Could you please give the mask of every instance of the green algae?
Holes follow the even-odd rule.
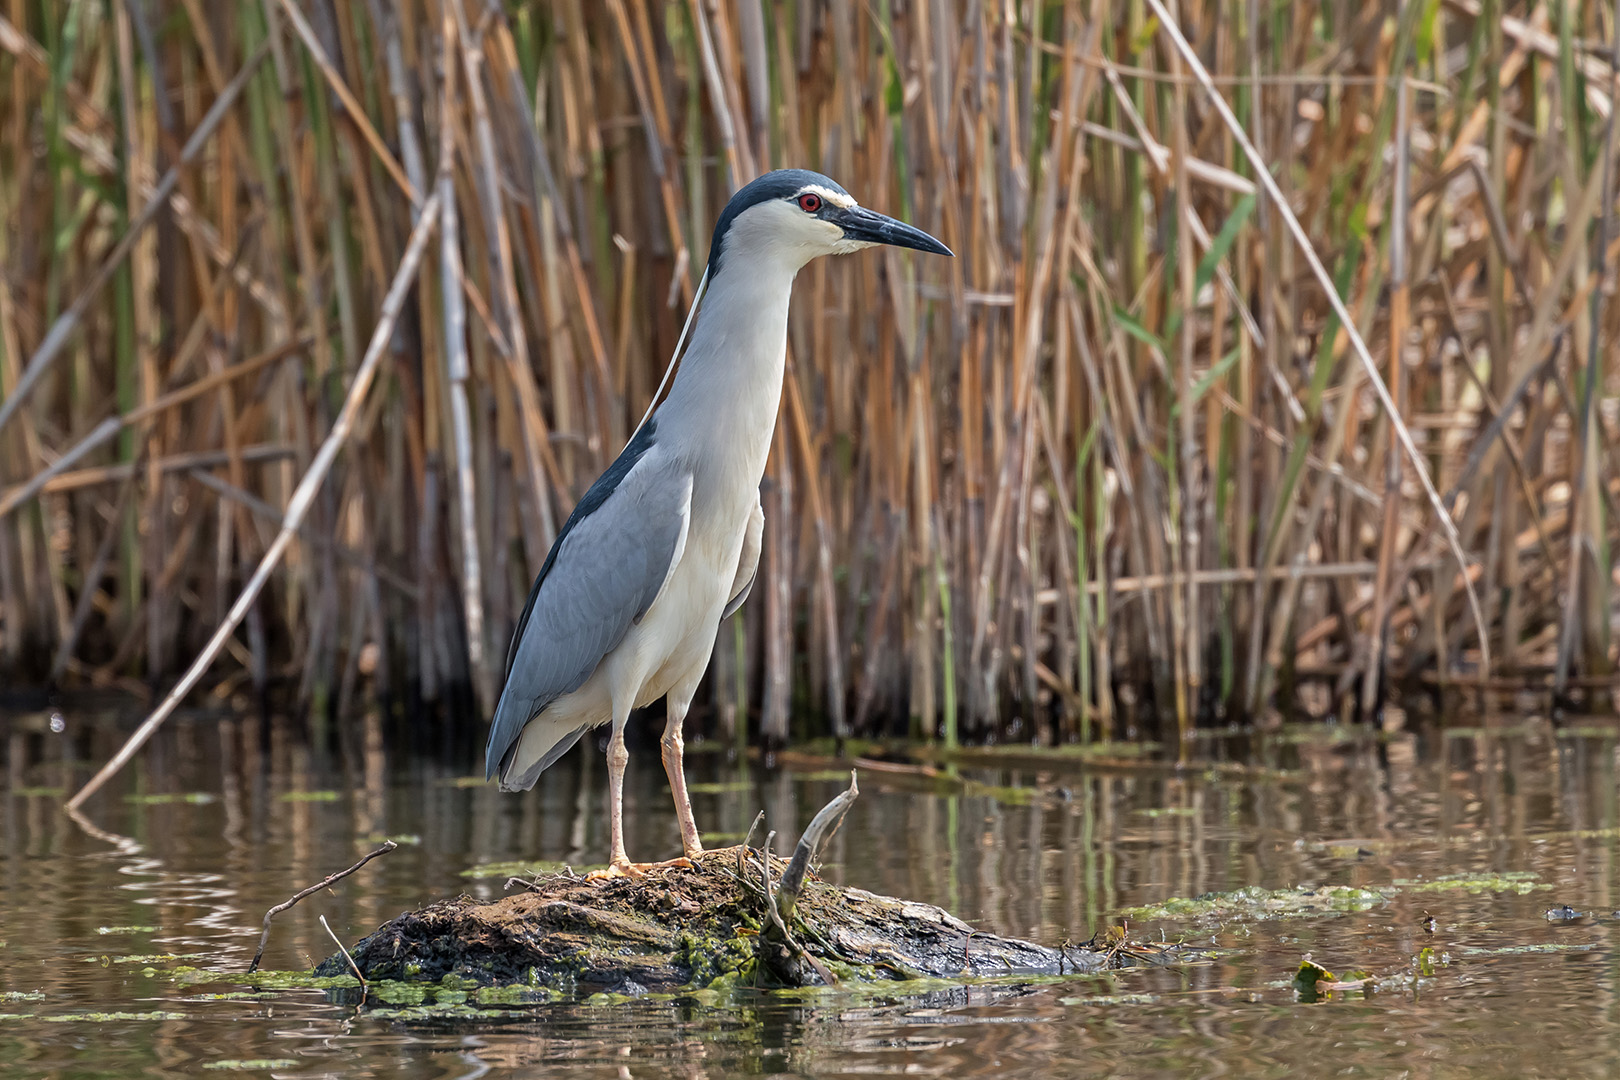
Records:
[[[694,794],[716,794],[740,792],[747,792],[753,790],[754,785],[752,781],[744,780],[723,782],[703,782],[687,783],[688,792]],[[847,781],[847,774],[842,774],[842,778]]]
[[[1128,908],[1119,913],[1124,918],[1140,920],[1222,921],[1228,919],[1267,919],[1311,917],[1365,911],[1382,904],[1395,895],[1408,894],[1507,892],[1522,894],[1552,889],[1551,885],[1539,881],[1533,872],[1516,871],[1492,874],[1464,873],[1426,880],[1397,878],[1391,885],[1368,888],[1348,886],[1314,887],[1274,890],[1253,886],[1226,893],[1212,893],[1193,898],[1171,898],[1159,903]]]
[[[60,798],[66,796],[66,789],[62,787],[50,786],[27,786],[12,789],[10,793],[13,797],[26,798]]]
[[[502,1019],[522,1014],[507,1010],[485,1009],[467,1005],[445,1006],[436,1005],[402,1009],[383,1009],[373,1010],[368,1014],[374,1017],[402,1021],[464,1020],[483,1019]]]
[[[156,932],[157,927],[149,925],[128,925],[126,926],[103,926],[97,927],[95,932],[99,935],[150,933]]]
[[[179,793],[155,793],[126,795],[125,801],[133,804],[147,806],[182,804],[209,804],[218,800],[219,795],[209,792],[181,792]]]
[[[10,1002],[25,1001],[42,1001],[47,997],[43,991],[5,991],[0,993],[0,1001]]]
[[[504,986],[487,986],[478,988],[474,994],[474,1000],[480,1005],[514,1005],[543,1004],[558,1000],[562,997],[560,993],[543,986],[532,986],[524,984],[512,984]]]
[[[202,1069],[221,1071],[261,1071],[293,1068],[299,1064],[297,1060],[284,1058],[272,1059],[227,1059],[203,1064]]]
[[[1537,891],[1551,890],[1553,885],[1537,881],[1537,875],[1531,872],[1506,872],[1494,874],[1482,874],[1462,873],[1429,880],[1407,879],[1398,879],[1393,883],[1405,892],[1418,893],[1428,893],[1461,891],[1473,893],[1486,892],[1514,892],[1522,895]]]
[[[1000,804],[1010,806],[1026,806],[1032,804],[1044,794],[1038,789],[1026,787],[993,785],[965,779],[961,781],[962,795],[989,798]]]
[[[84,962],[103,966],[140,964],[144,966],[173,963],[177,961],[203,959],[207,954],[202,953],[184,954],[131,954],[115,956],[103,954],[84,957]]]
[[[165,1010],[154,1010],[146,1012],[84,1012],[49,1015],[37,1017],[41,1022],[56,1023],[72,1023],[77,1022],[100,1023],[149,1020],[158,1021],[184,1020],[190,1018],[189,1014]]]
[[[1393,892],[1345,886],[1270,890],[1257,886],[1250,886],[1232,892],[1207,894],[1194,898],[1171,898],[1160,903],[1124,909],[1119,913],[1126,918],[1140,920],[1223,920],[1233,918],[1268,919],[1309,917],[1367,910],[1385,902]]]
[[[27,1020],[36,1018],[37,1014],[33,1013],[0,1013],[0,1022]]]
[[[284,802],[304,803],[325,802],[335,802],[340,800],[342,794],[334,790],[316,790],[312,791],[291,791],[283,793],[279,796],[279,801]]]
[[[1459,950],[1461,955],[1474,957],[1548,954],[1567,952],[1583,952],[1590,951],[1598,947],[1598,942],[1556,942],[1487,947],[1465,947]]]
[[[358,988],[362,983],[351,974],[328,976],[317,976],[307,971],[283,971],[262,969],[252,972],[228,971],[182,966],[169,971],[171,980],[182,985],[217,983],[230,983],[277,990],[300,989],[316,989],[323,990],[348,987]]]
[[[1159,995],[1144,993],[1128,993],[1126,994],[1089,996],[1083,997],[1064,997],[1059,999],[1060,1004],[1068,1006],[1099,1006],[1144,1005],[1157,1003],[1160,999]]]

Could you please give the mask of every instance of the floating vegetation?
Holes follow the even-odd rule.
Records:
[[[1153,807],[1134,810],[1135,814],[1152,819],[1171,817],[1195,817],[1199,811],[1193,807]]]
[[[1511,892],[1526,894],[1535,891],[1553,889],[1552,885],[1538,881],[1535,873],[1523,871],[1488,874],[1460,873],[1430,880],[1398,879],[1393,884],[1405,892],[1416,893],[1428,893],[1457,891],[1476,892]]]
[[[753,781],[743,780],[723,782],[700,782],[687,784],[688,791],[693,794],[718,794],[740,792],[750,792],[754,786]],[[838,773],[839,780],[847,782],[848,778],[848,771]]]
[[[1120,916],[1135,920],[1167,920],[1224,921],[1228,919],[1263,919],[1305,917],[1365,911],[1399,894],[1510,892],[1520,894],[1552,889],[1532,872],[1518,871],[1491,874],[1465,873],[1426,880],[1397,878],[1391,885],[1368,888],[1348,886],[1319,887],[1303,886],[1292,889],[1270,890],[1254,885],[1226,893],[1212,893],[1193,898],[1172,898],[1159,903],[1123,909]]]
[[[453,788],[481,788],[489,785],[489,780],[481,775],[474,775],[439,779],[435,782],[435,786]]]
[[[1460,955],[1473,957],[1549,954],[1567,952],[1585,952],[1597,948],[1599,943],[1593,942],[1551,942],[1508,945],[1492,947],[1465,947],[1459,950]]]
[[[152,793],[126,795],[125,801],[133,804],[148,806],[180,804],[207,804],[218,801],[219,795],[209,792],[181,792],[179,793]]]
[[[148,933],[156,932],[157,927],[149,925],[127,925],[125,926],[101,926],[96,928],[96,934],[101,935]]]
[[[0,1001],[10,1002],[27,1001],[44,1001],[46,996],[43,991],[5,991],[0,993]]]
[[[387,835],[379,833],[370,833],[357,838],[361,843],[371,845],[379,845],[389,842],[399,845],[420,846],[423,838],[418,834],[397,834]]]
[[[1173,898],[1160,903],[1124,909],[1120,914],[1131,920],[1179,920],[1222,921],[1235,918],[1262,919],[1309,917],[1367,910],[1385,902],[1394,891],[1341,886],[1321,888],[1307,887],[1271,890],[1256,886],[1250,886],[1230,892],[1205,894],[1194,898]]]
[[[1068,1006],[1123,1006],[1152,1004],[1160,1000],[1159,995],[1144,993],[1127,993],[1129,994],[1104,995],[1081,997],[1063,997],[1058,1000],[1060,1004]]]
[[[65,796],[66,792],[64,788],[52,786],[31,786],[11,789],[10,796],[22,798],[60,798]]]
[[[206,1063],[201,1067],[207,1070],[226,1071],[262,1071],[293,1068],[300,1064],[296,1059],[275,1058],[273,1059],[229,1059]]]
[[[464,1004],[436,1004],[399,1008],[378,1008],[367,1011],[373,1018],[403,1021],[498,1019],[515,1015],[509,1010],[498,1010],[481,1008]]]
[[[1316,1000],[1318,983],[1333,983],[1338,981],[1336,976],[1324,967],[1308,958],[1303,959],[1292,981],[1293,987],[1302,1000]]]
[[[279,797],[279,801],[296,803],[337,802],[341,797],[341,793],[333,790],[317,790],[313,791],[292,791],[283,793]]]
[[[53,1023],[73,1023],[77,1022],[100,1023],[127,1021],[167,1021],[188,1019],[190,1014],[163,1010],[154,1010],[146,1012],[80,1012],[40,1016],[39,1021]]]
[[[170,971],[169,976],[177,983],[183,985],[229,983],[253,986],[271,990],[309,989],[324,990],[353,987],[358,989],[361,984],[352,974],[317,975],[307,971],[283,971],[262,969],[250,973],[239,971],[225,971],[187,966],[181,966]]]

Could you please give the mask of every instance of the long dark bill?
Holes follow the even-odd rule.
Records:
[[[848,239],[913,249],[930,253],[953,256],[952,252],[938,240],[921,230],[891,217],[858,206],[826,215],[826,217],[841,226]]]

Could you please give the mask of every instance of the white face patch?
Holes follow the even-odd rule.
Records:
[[[849,197],[816,184],[802,189],[790,199],[774,199],[756,204],[737,216],[726,238],[726,262],[750,262],[757,266],[778,262],[795,271],[816,257],[854,251],[871,245],[846,239],[842,227],[804,210],[797,203],[803,195],[813,193],[829,204],[845,209],[857,204]]]
[[[856,201],[846,194],[831,190],[821,185],[811,184],[801,189],[798,196],[808,193],[813,193],[821,197],[825,203],[845,209],[851,208],[857,205]]]

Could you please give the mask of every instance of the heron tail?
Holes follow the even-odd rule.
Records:
[[[531,719],[497,757],[493,738],[486,763],[487,775],[499,774],[499,786],[502,791],[520,791],[532,788],[541,774],[574,746],[591,725],[586,724],[571,728],[552,721],[542,714]],[[497,715],[496,730],[500,730],[500,721]]]

